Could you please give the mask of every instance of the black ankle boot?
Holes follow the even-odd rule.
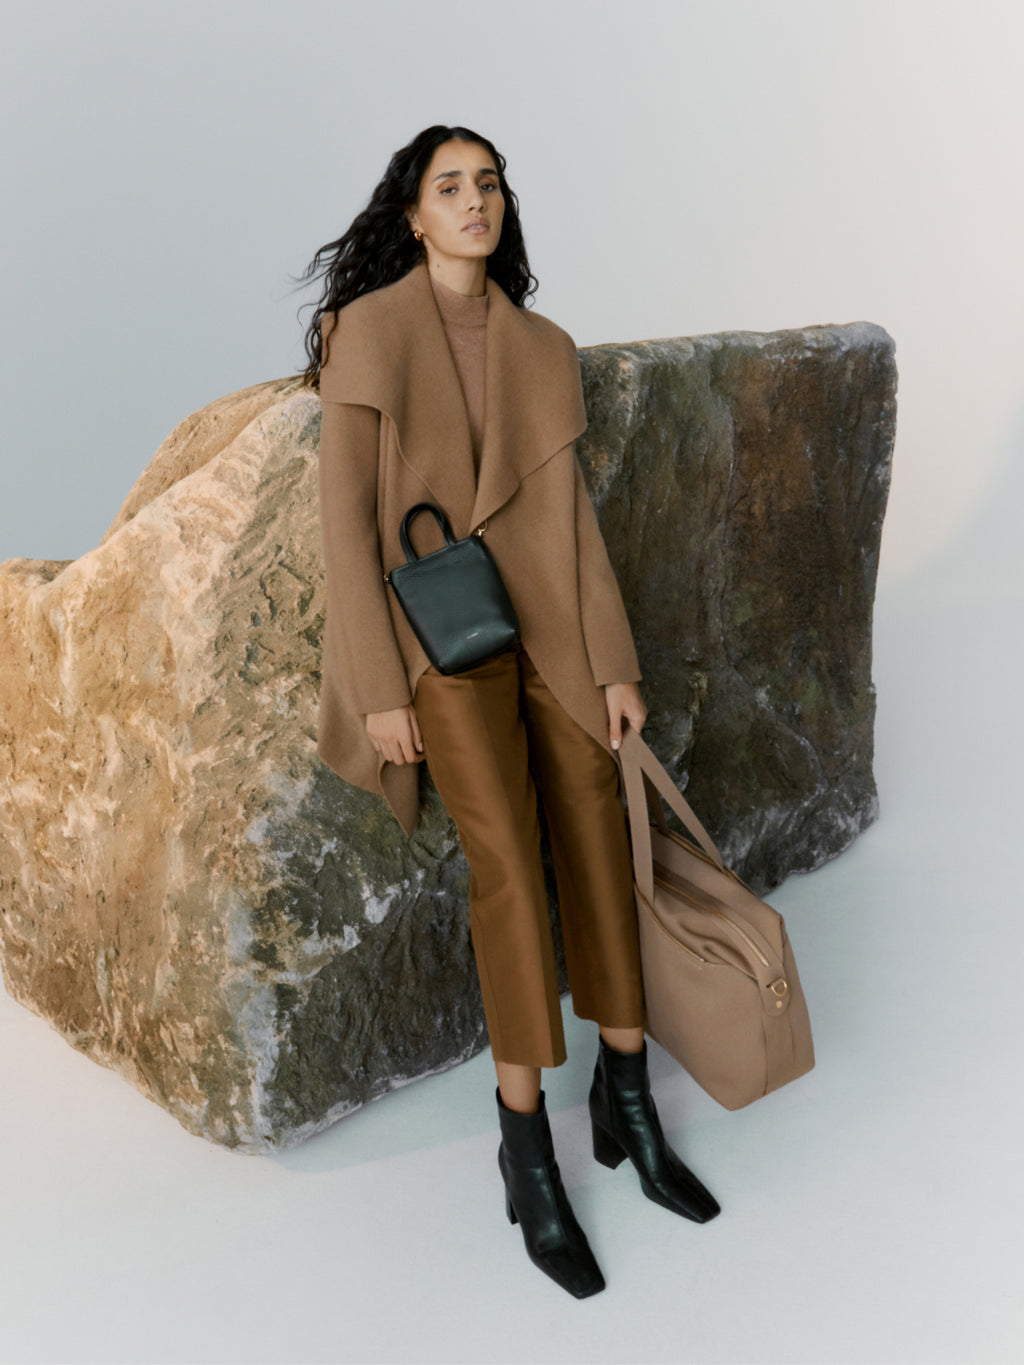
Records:
[[[633,1054],[621,1053],[609,1047],[602,1036],[589,1099],[594,1155],[599,1162],[614,1169],[628,1156],[638,1171],[644,1194],[656,1203],[700,1224],[718,1215],[721,1206],[667,1144],[653,1100],[648,1073],[646,1039],[640,1052]]]
[[[510,1223],[520,1222],[528,1256],[542,1270],[576,1298],[584,1298],[605,1289],[605,1281],[569,1203],[555,1158],[543,1089],[540,1093],[538,1112],[523,1114],[504,1106],[498,1086],[496,1093],[502,1139],[497,1159],[506,1188],[506,1210]]]

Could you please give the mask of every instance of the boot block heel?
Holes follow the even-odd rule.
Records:
[[[509,1222],[514,1225],[518,1222],[518,1218],[514,1210],[509,1193],[506,1189],[505,1203],[506,1205],[506,1212]]]
[[[601,1164],[612,1169],[617,1168],[626,1157],[626,1153],[613,1137],[592,1120],[592,1131],[593,1153],[596,1160]]]

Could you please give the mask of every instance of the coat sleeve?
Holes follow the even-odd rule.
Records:
[[[575,517],[578,555],[579,596],[584,639],[595,681],[598,685],[643,680],[625,607],[578,458],[574,454],[575,476]]]
[[[319,492],[321,529],[327,592],[327,608],[335,657],[323,660],[323,666],[346,672],[361,715],[410,705],[411,697],[405,665],[396,639],[387,601],[377,530],[377,483],[381,414],[373,407],[323,400],[319,463]]]

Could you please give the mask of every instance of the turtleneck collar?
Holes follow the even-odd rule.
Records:
[[[445,325],[478,326],[486,326],[488,307],[488,296],[486,292],[479,296],[467,296],[459,293],[428,273],[428,277],[440,312]]]

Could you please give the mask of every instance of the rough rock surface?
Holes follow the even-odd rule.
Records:
[[[293,1144],[382,1093],[470,1057],[487,1043],[465,912],[469,870],[425,766],[421,765],[422,825],[409,842],[381,799],[345,784],[314,755],[324,595],[317,504],[318,399],[293,380],[277,380],[225,397],[184,421],[161,446],[97,548],[75,561],[8,560],[0,566],[0,952],[7,990],[95,1060],[115,1068],[195,1134],[252,1152]],[[739,871],[763,889],[840,852],[877,813],[872,761],[871,609],[893,441],[895,378],[892,340],[878,327],[862,323],[769,334],[736,333],[593,348],[582,355],[590,428],[578,448],[636,635],[649,714],[644,733]]]
[[[590,486],[633,625],[649,713],[643,734],[739,873],[762,891],[839,853],[878,813],[872,770],[875,698],[871,680],[871,617],[894,434],[896,377],[892,339],[880,327],[862,323],[764,334],[734,333],[594,348],[584,365]]]

